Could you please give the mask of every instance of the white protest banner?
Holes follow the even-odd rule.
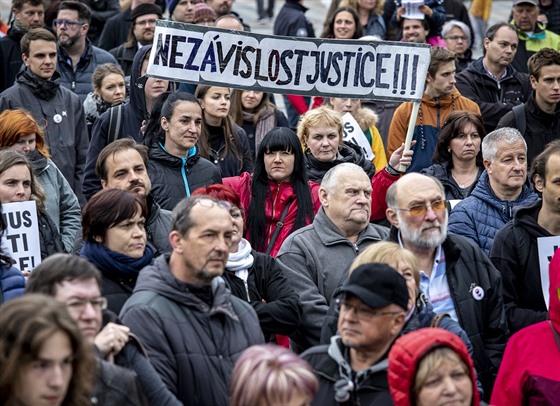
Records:
[[[15,267],[21,270],[31,270],[40,264],[41,260],[39,229],[36,201],[26,201],[24,202],[6,203],[2,205],[2,214],[6,227],[6,238],[8,246],[11,251],[11,256],[16,262]]]
[[[269,36],[162,20],[158,20],[147,72],[151,76],[175,81],[250,89],[267,92],[330,97],[346,97],[384,100],[421,101],[430,57],[430,47],[426,44],[403,43],[378,41],[338,40]]]
[[[541,237],[537,238],[538,251],[541,282],[541,286],[547,309],[549,306],[549,287],[550,283],[549,278],[549,265],[555,251],[560,245],[560,236],[552,236],[550,237]]]
[[[347,112],[343,117],[344,122],[343,131],[343,140],[357,145],[361,147],[364,152],[364,154],[369,161],[373,160],[374,154],[371,148],[371,145],[364,133],[355,119],[351,114],[352,113]]]
[[[420,20],[424,20],[425,16],[419,9],[420,6],[424,5],[424,0],[403,0],[402,5],[405,9],[405,11],[401,18]]]

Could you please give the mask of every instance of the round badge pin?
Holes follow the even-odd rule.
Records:
[[[483,299],[485,294],[483,287],[477,286],[472,290],[472,295],[475,300],[479,301]]]
[[[62,121],[62,116],[60,114],[56,114],[55,116],[54,114],[53,121],[58,124],[59,123]]]

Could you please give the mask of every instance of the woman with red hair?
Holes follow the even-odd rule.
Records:
[[[232,206],[231,212],[234,228],[229,256],[223,276],[231,290],[232,294],[250,303],[256,312],[265,337],[269,338],[274,334],[288,335],[294,332],[299,324],[302,310],[298,297],[291,288],[286,278],[274,259],[268,255],[255,251],[251,246],[250,242],[243,238],[244,230],[244,212],[240,197],[234,189],[224,185],[217,184],[197,189],[192,195],[207,195],[223,201],[229,202]]]
[[[16,151],[26,156],[32,165],[34,174],[44,190],[46,197],[45,204],[47,213],[56,226],[61,236],[65,251],[71,253],[76,234],[80,228],[81,216],[81,209],[77,198],[69,184],[55,164],[49,158],[50,156],[45,141],[44,132],[34,119],[31,114],[22,109],[4,110],[0,115],[0,149],[7,149]]]

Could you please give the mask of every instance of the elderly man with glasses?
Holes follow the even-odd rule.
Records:
[[[83,3],[70,0],[61,2],[58,12],[57,17],[53,22],[53,28],[57,37],[58,47],[58,57],[57,70],[61,76],[61,84],[78,95],[82,104],[88,94],[93,91],[91,77],[98,65],[106,63],[117,63],[116,59],[105,50],[95,47],[87,37],[91,19],[91,9]]]
[[[502,283],[500,274],[481,250],[462,236],[447,234],[448,217],[446,207],[444,188],[437,179],[416,173],[411,173],[404,176],[390,187],[386,195],[387,207],[387,218],[392,226],[389,239],[400,244],[414,253],[419,261],[421,278],[420,288],[432,305],[436,313],[445,313],[458,322],[468,335],[474,347],[474,361],[486,397],[490,396],[493,384],[506,343],[507,329],[502,293]]]

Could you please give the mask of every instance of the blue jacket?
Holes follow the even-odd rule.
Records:
[[[495,235],[500,228],[513,218],[513,208],[517,206],[527,205],[537,200],[538,196],[534,193],[528,183],[523,185],[522,192],[516,201],[504,201],[499,199],[492,190],[489,181],[487,172],[485,170],[480,177],[477,185],[471,195],[455,206],[450,215],[448,231],[468,238],[481,248],[488,255]]]
[[[21,272],[16,268],[7,264],[5,264],[0,267],[0,284],[1,292],[0,303],[2,303],[19,296],[23,295],[25,288],[25,280]]]

